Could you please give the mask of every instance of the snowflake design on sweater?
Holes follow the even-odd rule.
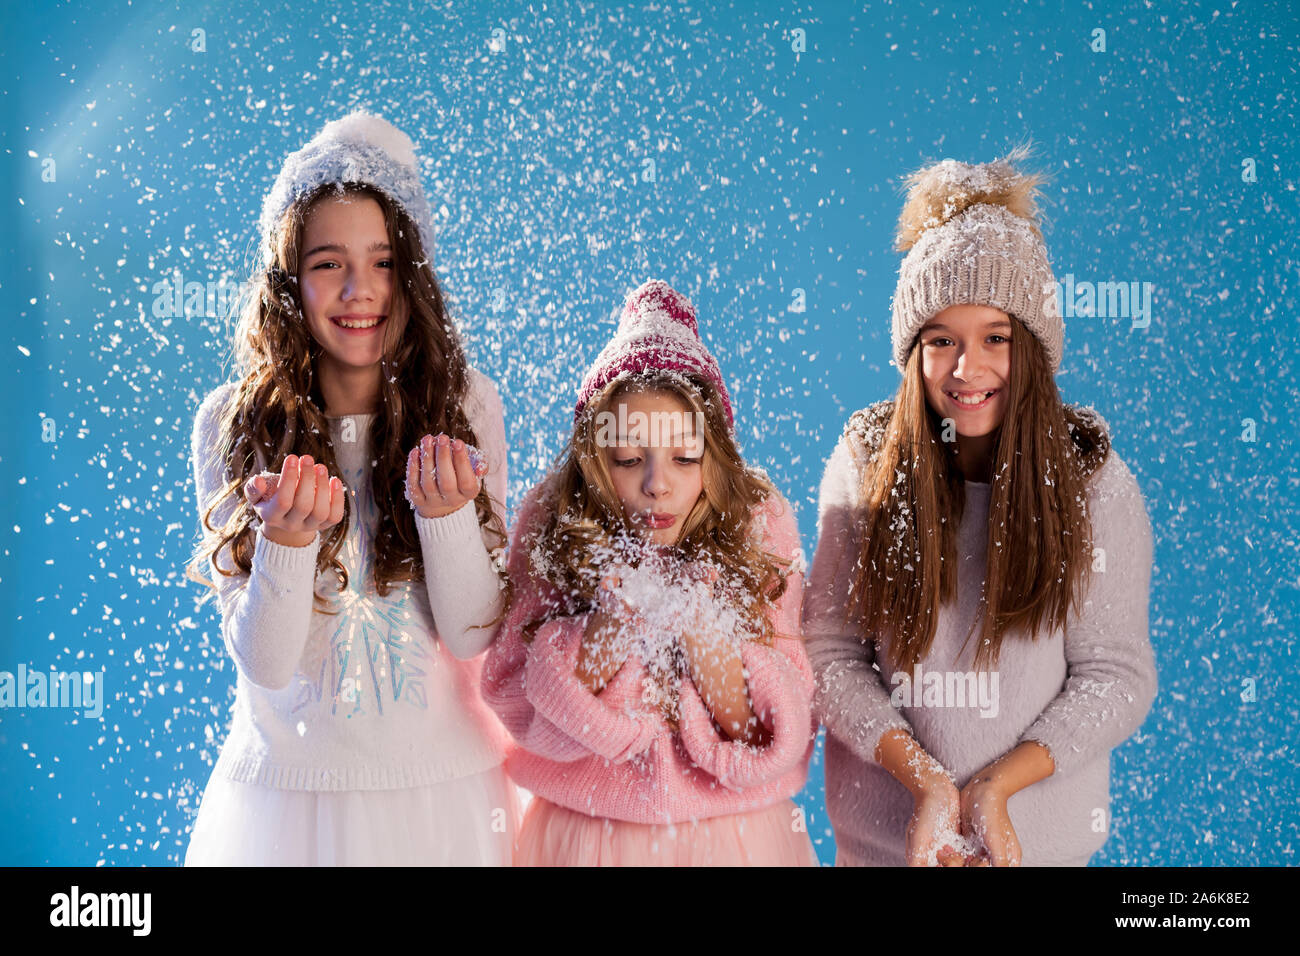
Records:
[[[425,677],[434,660],[412,587],[409,583],[396,583],[385,598],[373,590],[374,532],[378,522],[378,510],[371,493],[371,469],[343,467],[342,476],[351,496],[352,522],[339,557],[349,571],[348,587],[341,592],[328,589],[335,626],[330,634],[328,647],[310,648],[300,670],[301,689],[294,713],[321,701],[327,692],[331,696],[330,715],[351,717],[369,713],[383,716],[385,708],[404,703],[425,710],[428,705]]]

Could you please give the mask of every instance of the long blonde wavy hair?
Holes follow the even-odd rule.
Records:
[[[636,563],[638,553],[619,544],[640,534],[626,518],[598,438],[597,417],[615,407],[619,397],[632,392],[669,392],[692,412],[703,416],[702,492],[684,520],[678,540],[668,552],[668,561],[707,560],[720,570],[721,593],[745,596],[735,604],[747,638],[770,646],[776,636],[769,614],[786,590],[793,560],[762,550],[753,526],[753,509],[777,491],[763,473],[746,466],[727,427],[720,397],[708,379],[692,374],[654,371],[615,379],[589,400],[578,420],[564,453],[545,479],[541,498],[545,515],[521,542],[532,556],[532,570],[550,586],[550,598],[541,614],[524,625],[524,640],[530,642],[538,627],[552,616],[584,614],[596,608],[598,587],[610,554],[621,554]],[[660,685],[666,718],[676,726],[676,687]],[[663,680],[681,677],[679,672]]]

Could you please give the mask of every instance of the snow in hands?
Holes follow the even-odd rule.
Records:
[[[639,536],[625,534],[617,537],[607,546],[594,547],[592,565],[601,576],[597,595],[598,611],[626,624],[596,651],[598,664],[613,670],[629,656],[635,656],[646,667],[645,703],[660,704],[666,687],[674,688],[688,667],[683,639],[688,637],[698,655],[720,658],[732,654],[752,627],[742,611],[754,598],[743,586],[726,576],[725,569],[709,558],[683,559]]]
[[[427,435],[408,453],[404,486],[406,499],[416,513],[425,518],[443,517],[456,511],[470,502],[479,493],[486,470],[485,457],[472,445],[441,433],[437,436]]]

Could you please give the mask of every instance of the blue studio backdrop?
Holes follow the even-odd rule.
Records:
[[[182,572],[199,532],[188,446],[197,403],[230,373],[231,288],[250,274],[260,203],[283,159],[328,121],[362,106],[389,118],[415,140],[435,216],[434,262],[476,365],[495,379],[506,402],[511,510],[562,446],[581,374],[610,335],[625,292],[661,276],[691,296],[734,398],[742,448],[795,504],[808,557],[816,546],[816,496],[824,463],[852,410],[892,394],[900,379],[889,361],[890,302],[900,256],[891,249],[904,174],[935,158],[988,161],[1029,139],[1050,179],[1045,237],[1059,279],[1139,290],[1127,307],[1067,310],[1062,394],[1100,410],[1145,494],[1156,537],[1150,618],[1161,688],[1144,726],[1112,755],[1112,835],[1094,865],[1295,864],[1297,852],[1297,446],[1297,17],[1292,3],[934,3],[641,3],[42,3],[7,5],[3,35],[5,205],[0,456],[0,669],[102,671],[102,713],[11,706],[0,710],[0,864],[171,865],[182,859],[194,813],[229,723],[235,668],[223,651],[216,608]],[[819,746],[801,803],[822,862],[834,860]],[[169,288],[202,285],[175,313]]]

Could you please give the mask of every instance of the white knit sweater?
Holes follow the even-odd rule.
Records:
[[[818,544],[806,594],[802,621],[818,686],[815,708],[826,729],[826,804],[839,847],[848,861],[905,866],[904,841],[913,803],[910,793],[873,758],[880,736],[891,727],[906,730],[963,785],[975,773],[1025,740],[1045,744],[1055,760],[1054,774],[1012,795],[1007,808],[1021,845],[1023,865],[1081,864],[1105,842],[1109,827],[1109,754],[1141,725],[1158,687],[1148,629],[1148,590],[1152,559],[1151,527],[1137,482],[1114,450],[1088,486],[1095,548],[1104,550],[1105,571],[1094,571],[1084,606],[1067,631],[1042,634],[1034,641],[1014,632],[1003,641],[997,668],[996,707],[953,706],[956,696],[933,698],[946,706],[932,706],[921,692],[905,699],[888,658],[863,641],[861,622],[843,619],[860,547],[861,480],[877,444],[889,403],[880,403],[852,417],[826,467],[820,492]],[[989,484],[966,482],[966,502],[958,538],[958,594],[942,608],[933,644],[921,663],[923,672],[972,673],[975,638],[961,650],[979,609],[986,564]]]
[[[215,771],[235,780],[295,790],[367,790],[415,787],[484,771],[502,763],[507,735],[478,693],[482,653],[495,637],[497,627],[472,628],[497,616],[501,587],[471,502],[447,517],[427,519],[415,514],[426,581],[394,585],[387,598],[374,592],[371,577],[377,511],[371,491],[370,428],[378,414],[331,417],[329,424],[341,478],[350,497],[352,515],[340,559],[349,571],[349,586],[339,595],[333,575],[314,572],[321,537],[303,548],[278,545],[257,532],[251,575],[229,577],[206,570],[219,586],[222,636],[238,670],[233,720]],[[506,495],[506,450],[502,404],[492,381],[472,368],[465,410],[488,462],[487,488],[502,506]],[[210,392],[196,415],[191,452],[200,504],[224,483],[224,462],[215,459],[220,414],[235,389],[230,382]],[[312,593],[318,587],[337,615],[313,611]],[[235,505],[230,498],[213,514],[219,528]],[[228,552],[218,557],[230,569]]]

